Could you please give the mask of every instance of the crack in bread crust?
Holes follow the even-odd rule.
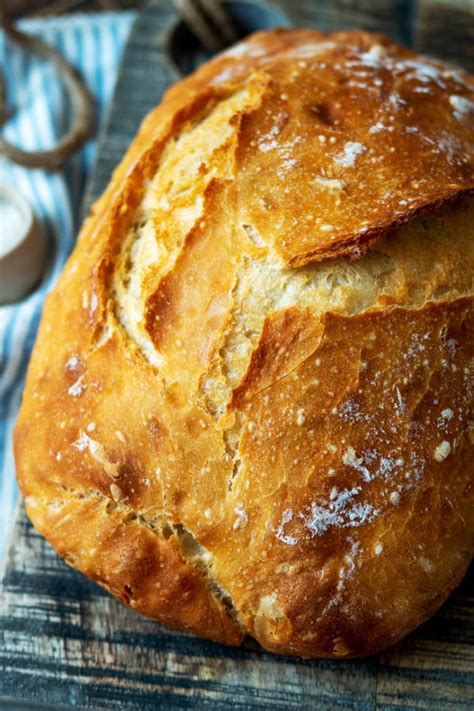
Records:
[[[160,162],[138,209],[136,217],[124,238],[112,286],[116,318],[150,363],[158,369],[163,361],[144,327],[143,302],[157,289],[161,281],[172,269],[185,245],[186,239],[203,216],[204,204],[203,195],[211,182],[216,179],[225,180],[232,170],[232,140],[236,130],[230,120],[251,103],[248,90],[242,89],[209,108],[205,114],[197,118],[175,138],[168,141],[163,151]],[[168,218],[173,220],[164,230],[160,224]],[[211,164],[217,155],[218,170]]]
[[[63,498],[56,497],[52,499],[27,497],[26,502],[28,509],[33,510],[37,508],[39,504],[44,507],[59,512],[73,500],[95,504],[105,504],[106,512],[117,511],[124,515],[124,523],[135,522],[166,541],[174,536],[179,545],[180,553],[188,563],[198,568],[208,588],[211,595],[220,601],[233,622],[244,635],[248,633],[239,619],[238,612],[233,604],[232,597],[228,591],[224,590],[212,574],[212,554],[201,545],[192,533],[184,524],[175,522],[163,512],[156,513],[152,516],[140,510],[136,510],[105,495],[97,490],[82,490],[63,486],[62,490],[64,494]],[[70,553],[65,555],[66,562],[71,565],[80,565],[80,555],[76,557]],[[129,594],[127,604],[132,603],[133,599]]]

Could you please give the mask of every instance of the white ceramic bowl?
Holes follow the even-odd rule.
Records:
[[[4,183],[0,183],[0,305],[17,301],[27,295],[39,280],[44,270],[46,251],[46,245],[43,232],[28,202],[15,190]]]

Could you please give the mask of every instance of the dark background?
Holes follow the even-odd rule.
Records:
[[[134,1],[132,0],[6,0],[5,4],[9,16],[13,18],[24,16],[44,16],[60,14],[73,11],[76,12],[110,10],[137,9],[145,4],[145,0]]]

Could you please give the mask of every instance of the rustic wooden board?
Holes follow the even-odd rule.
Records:
[[[30,525],[21,506],[9,550],[0,601],[0,709],[141,709],[171,708],[246,709],[280,708],[381,710],[410,709],[474,709],[474,568],[437,616],[416,631],[401,644],[377,656],[359,661],[307,661],[265,654],[254,642],[234,650],[166,629],[132,612],[64,563]],[[231,3],[243,31],[284,24],[315,26],[325,30],[353,27],[382,31],[401,41],[472,66],[471,19],[473,0],[452,3],[455,12],[446,14],[447,1],[371,0],[302,1],[275,0],[271,3]],[[167,85],[180,75],[176,65],[187,72],[206,56],[185,30],[176,27],[177,18],[168,0],[153,0],[138,18],[128,45],[108,122],[101,138],[96,169],[87,191],[86,205],[100,193],[146,111],[156,104]],[[171,59],[164,50],[178,31],[180,45],[189,51]],[[457,38],[456,45],[446,46],[440,36],[440,28],[449,38]]]
[[[474,73],[474,0],[419,0],[416,25],[414,29],[413,44],[417,51],[442,57],[447,60],[460,65]]]

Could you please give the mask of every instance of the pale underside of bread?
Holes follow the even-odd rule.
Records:
[[[378,36],[350,32],[327,36],[313,31],[279,31],[255,35],[169,91],[162,105],[146,118],[137,137],[84,226],[77,247],[46,306],[32,360],[15,437],[18,477],[32,521],[65,559],[139,611],[169,625],[233,645],[250,635],[275,652],[332,657],[369,654],[397,640],[433,613],[463,576],[473,552],[473,466],[472,399],[474,235],[472,81],[465,73],[418,57]]]

